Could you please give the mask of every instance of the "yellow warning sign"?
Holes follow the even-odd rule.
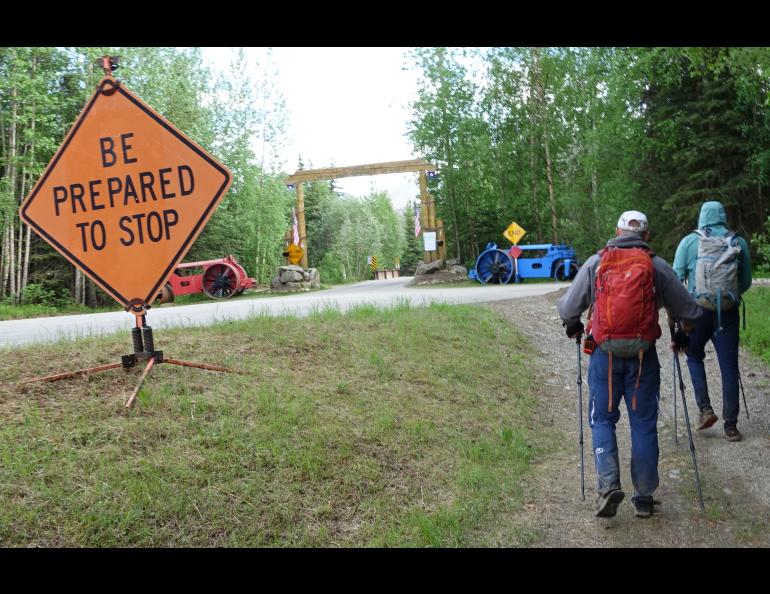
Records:
[[[304,251],[301,247],[295,244],[290,244],[287,249],[288,253],[288,259],[289,263],[293,265],[297,265],[301,261]]]
[[[503,233],[504,236],[515,245],[521,240],[526,233],[526,231],[514,221],[509,226]]]

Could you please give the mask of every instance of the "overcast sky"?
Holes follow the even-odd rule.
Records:
[[[272,48],[272,60],[278,71],[276,86],[283,94],[287,107],[288,125],[285,155],[285,170],[291,174],[296,170],[300,154],[306,168],[355,165],[417,158],[405,136],[410,115],[408,104],[416,98],[417,74],[414,70],[404,71],[405,48],[286,48]],[[396,208],[401,208],[420,193],[415,173],[338,179],[335,184],[342,191],[359,197],[368,194],[372,188],[387,191]],[[229,48],[204,48],[204,56],[215,69],[227,69],[232,54]],[[263,61],[265,48],[246,48],[246,56]]]

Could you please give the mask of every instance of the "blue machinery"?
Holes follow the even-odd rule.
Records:
[[[517,246],[522,252],[532,251],[545,253],[539,256],[535,254],[529,257],[514,258],[511,254],[513,247],[507,252],[498,248],[495,243],[489,243],[476,261],[476,267],[469,272],[469,278],[477,280],[483,284],[505,284],[511,282],[518,283],[527,278],[553,278],[561,281],[574,279],[579,267],[577,263],[576,253],[574,249],[565,244],[540,244]]]

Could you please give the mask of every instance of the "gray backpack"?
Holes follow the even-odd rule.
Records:
[[[701,230],[695,230],[699,237],[699,243],[695,274],[695,288],[694,297],[701,306],[712,311],[717,311],[721,327],[721,311],[731,309],[740,302],[740,296],[738,288],[738,257],[741,253],[741,249],[736,240],[735,232],[729,232],[723,236],[719,237],[709,235]]]

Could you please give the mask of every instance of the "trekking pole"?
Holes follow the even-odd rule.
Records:
[[[579,437],[580,457],[580,481],[581,497],[584,502],[585,500],[584,473],[583,421],[582,404],[582,377],[581,354],[581,344],[580,335],[576,336],[577,354],[577,359],[578,375],[577,379],[578,393],[579,396],[578,401]]]
[[[748,420],[750,421],[749,409],[747,403],[743,386],[742,378],[740,372],[739,366],[737,370],[738,374],[738,378],[744,405],[744,409]]]
[[[688,432],[689,446],[693,464],[697,489],[701,511],[705,511],[699,474],[697,464],[694,445],[693,441],[685,395],[685,386],[683,380],[680,363],[678,355],[678,351],[674,348],[674,360],[679,380],[679,387],[682,399],[685,418],[685,423]],[[672,343],[673,337],[674,328],[672,328]]]
[[[750,417],[741,375],[740,372],[740,364],[738,359],[737,364],[737,369],[739,384],[743,400],[744,405],[744,409],[746,413],[747,418],[750,422]],[[745,300],[742,299],[741,302],[743,306],[743,314],[741,318],[743,322],[743,326],[744,332],[746,326],[745,322],[746,316],[745,312],[746,308],[745,304]],[[738,328],[739,334],[739,344],[740,342],[740,320],[739,322]],[[740,308],[739,313],[740,315]]]
[[[678,445],[678,434],[677,411],[677,406],[676,402],[677,398],[676,373],[676,351],[674,351],[672,361],[673,398],[672,402],[673,406],[674,440],[676,445]],[[672,312],[667,307],[666,310],[670,332],[673,340],[675,323]]]
[[[672,366],[673,365],[672,371],[673,373],[672,377],[673,379],[673,410],[674,432],[674,438],[675,444],[678,444],[678,440],[677,411],[677,407],[676,403],[677,397],[676,371],[677,363],[677,355],[675,351],[673,354]]]

